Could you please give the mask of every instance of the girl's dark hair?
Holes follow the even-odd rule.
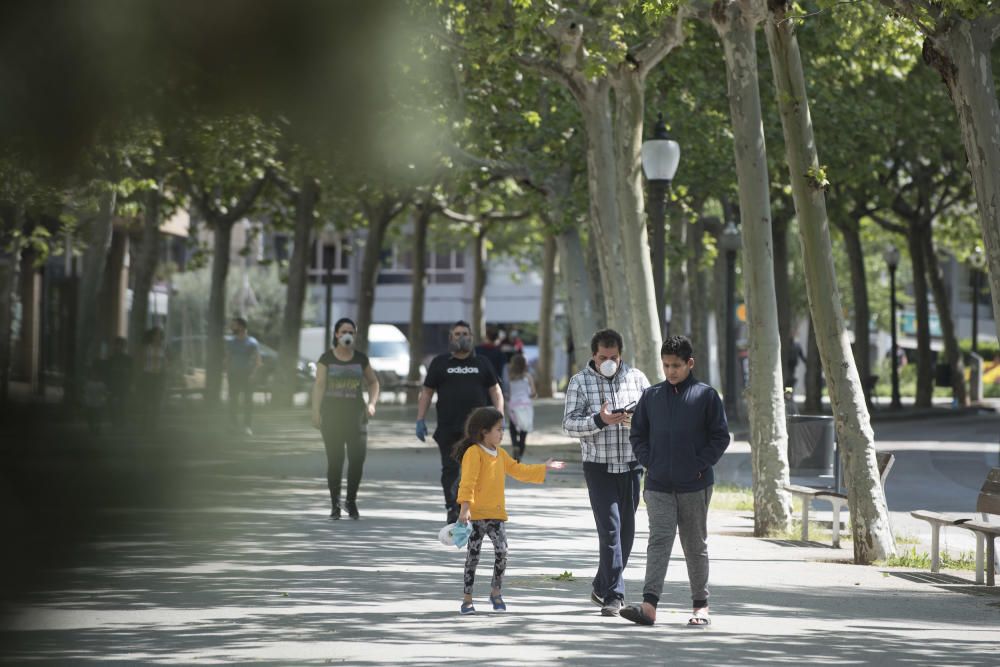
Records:
[[[482,441],[483,434],[493,428],[504,419],[503,413],[493,407],[481,407],[473,411],[466,421],[464,438],[454,444],[451,455],[456,461],[461,462],[468,448]]]
[[[528,369],[526,359],[522,353],[517,353],[510,359],[509,378],[512,380],[520,379],[527,375]]]

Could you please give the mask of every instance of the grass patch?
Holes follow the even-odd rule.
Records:
[[[558,575],[549,578],[555,581],[575,581],[575,578],[572,572],[568,571],[564,571],[564,572]]]
[[[715,484],[712,494],[711,507],[716,509],[746,511],[754,509],[752,488],[744,487],[726,483],[724,484]]]
[[[918,552],[915,547],[908,551],[904,551],[900,554],[880,562],[879,564],[890,567],[908,567],[918,569],[929,569],[931,561],[930,553],[924,552]],[[956,559],[946,552],[941,552],[940,557],[942,568],[975,571],[975,557],[973,552],[962,552]]]

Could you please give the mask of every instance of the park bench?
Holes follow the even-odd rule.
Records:
[[[800,485],[786,484],[782,488],[802,500],[801,536],[802,542],[808,542],[808,530],[810,505],[813,500],[825,501],[831,503],[832,509],[832,546],[838,549],[840,545],[840,513],[847,505],[848,499],[847,495],[827,489],[808,487]],[[884,489],[886,479],[895,461],[895,455],[888,453],[878,452],[876,456],[881,483]]]
[[[974,532],[976,536],[976,583],[991,586],[995,586],[995,568],[996,558],[995,541],[1000,535],[1000,523],[992,523],[988,521],[990,515],[1000,516],[1000,467],[996,467],[989,472],[982,486],[977,499],[975,512],[980,513],[981,521],[972,516],[961,517],[923,510],[911,511],[911,516],[928,522],[931,527],[931,572],[938,572],[940,567],[939,544],[940,531],[942,527],[956,526]],[[986,557],[984,562],[984,542],[986,547]]]

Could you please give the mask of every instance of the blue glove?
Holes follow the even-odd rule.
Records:
[[[427,427],[424,419],[420,419],[416,421],[416,429],[415,431],[417,439],[422,442],[426,442],[425,441],[427,434]]]

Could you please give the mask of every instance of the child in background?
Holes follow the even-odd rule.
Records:
[[[533,430],[533,408],[532,399],[537,395],[533,379],[528,369],[527,363],[523,354],[517,353],[512,358],[508,368],[509,386],[509,399],[508,404],[511,423],[512,454],[515,461],[520,462],[526,448],[526,435]]]
[[[495,559],[491,593],[489,599],[495,611],[506,611],[506,606],[501,595],[502,579],[506,566],[507,547],[505,522],[508,518],[505,508],[505,479],[508,474],[518,480],[535,483],[543,483],[547,469],[563,469],[563,462],[550,459],[544,464],[527,465],[516,462],[500,446],[503,439],[503,413],[491,407],[481,407],[472,412],[467,421],[464,438],[455,445],[452,456],[462,464],[461,479],[457,499],[461,506],[458,522],[464,525],[471,520],[472,533],[469,539],[464,578],[464,598],[460,611],[463,615],[475,613],[472,597],[473,584],[484,536],[489,536],[494,545]]]

